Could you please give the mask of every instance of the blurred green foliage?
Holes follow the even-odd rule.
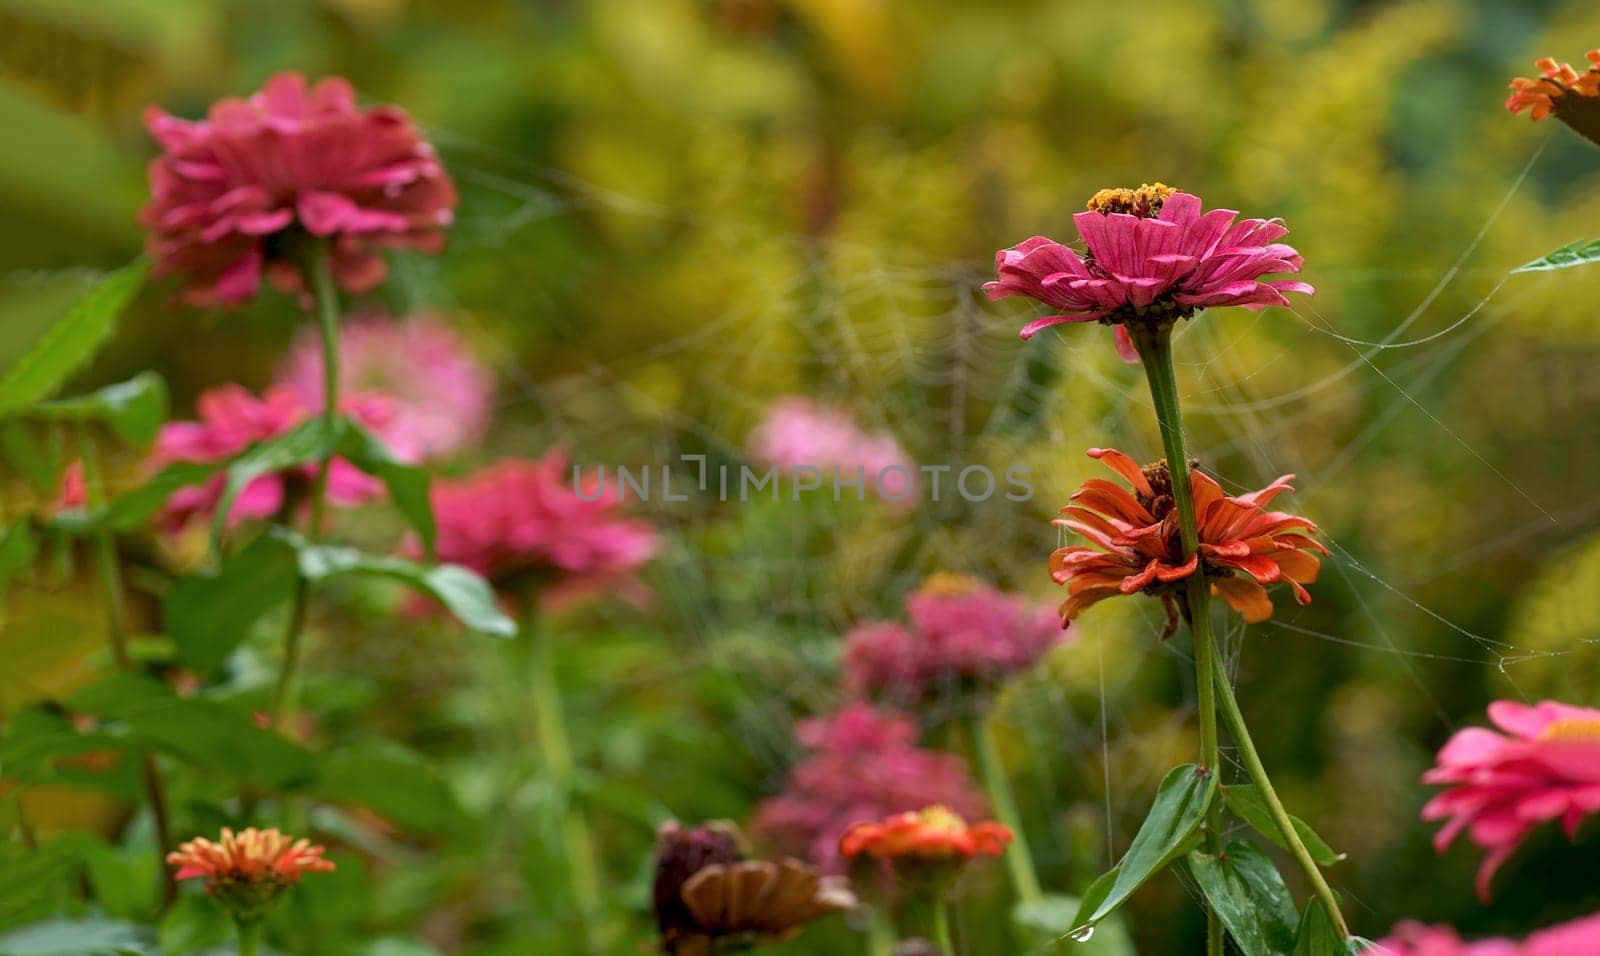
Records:
[[[834,706],[837,638],[853,619],[889,614],[921,574],[953,567],[1053,598],[1044,569],[1054,509],[1092,468],[1079,449],[1111,443],[1147,459],[1159,450],[1138,372],[1117,363],[1102,328],[1073,328],[1019,345],[1020,306],[979,301],[993,250],[1039,232],[1071,239],[1070,216],[1096,188],[1161,179],[1248,214],[1285,217],[1318,295],[1292,311],[1210,313],[1183,331],[1177,348],[1193,449],[1231,488],[1296,471],[1295,508],[1320,522],[1335,549],[1312,604],[1230,637],[1245,710],[1290,806],[1349,859],[1331,871],[1358,931],[1374,937],[1405,916],[1457,924],[1468,934],[1513,933],[1600,909],[1589,831],[1573,846],[1545,831],[1501,872],[1492,908],[1473,900],[1474,847],[1432,852],[1418,777],[1439,743],[1498,696],[1599,704],[1596,526],[1600,524],[1600,329],[1593,268],[1504,278],[1509,269],[1600,229],[1600,172],[1592,147],[1551,123],[1535,127],[1499,108],[1506,81],[1542,54],[1570,60],[1600,42],[1600,11],[1587,2],[1250,0],[1105,4],[1059,0],[621,0],[449,3],[432,0],[0,0],[0,364],[10,365],[87,279],[53,270],[118,268],[138,253],[147,102],[190,116],[284,68],[348,75],[367,99],[402,103],[424,125],[464,192],[450,251],[438,261],[401,260],[382,296],[396,312],[427,308],[450,316],[502,373],[501,416],[482,461],[567,444],[581,463],[661,464],[688,452],[727,464],[773,397],[800,390],[847,404],[926,463],[1027,464],[1038,492],[1031,504],[943,502],[900,517],[870,505],[809,508],[652,503],[674,542],[653,570],[654,608],[591,607],[556,622],[584,786],[625,930],[614,953],[643,940],[652,827],[665,817],[738,819],[783,780],[794,717]],[[387,583],[336,581],[314,617],[305,708],[316,717],[315,829],[339,844],[340,868],[277,914],[305,954],[399,954],[563,952],[565,901],[539,781],[505,792],[534,743],[521,683],[499,649],[432,621],[395,617]],[[1076,893],[1126,845],[1165,771],[1195,754],[1184,647],[1162,645],[1154,609],[1102,606],[1082,620],[1077,638],[1005,695],[996,718],[1046,883]],[[69,395],[157,369],[183,415],[198,392],[225,380],[263,386],[301,317],[273,296],[237,312],[199,313],[171,305],[161,285],[146,291]],[[89,685],[105,670],[98,617],[71,544],[44,540],[42,571],[3,608],[6,712]],[[109,915],[148,920],[155,909],[146,817],[126,818],[137,788],[119,776],[89,786],[70,777],[0,801],[44,828],[99,832],[80,856]],[[1192,952],[1204,926],[1194,889],[1167,875],[1140,891],[1127,914],[1142,953]],[[195,556],[139,538],[123,542],[138,634],[154,633],[173,572]],[[972,879],[956,925],[975,953],[1001,953],[999,870]],[[165,951],[192,952],[225,938],[214,912],[188,896],[159,929]],[[214,831],[226,782],[202,775],[173,796],[180,833]],[[276,648],[259,640],[260,663],[214,693],[259,708]],[[10,471],[0,483],[6,517],[35,509],[39,493]],[[60,907],[5,893],[0,919],[8,927]],[[814,930],[786,952],[860,945],[834,924]],[[111,480],[128,483],[138,450],[122,445]]]

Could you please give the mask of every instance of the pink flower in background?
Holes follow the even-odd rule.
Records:
[[[340,329],[339,360],[341,390],[350,396],[377,396],[393,405],[392,416],[381,437],[401,459],[413,461],[445,457],[481,441],[488,428],[494,396],[494,375],[473,357],[459,335],[440,319],[429,314],[398,322],[376,312],[360,312],[346,319]],[[324,365],[320,336],[309,328],[301,334],[280,369],[278,380],[292,389],[307,408],[320,412],[324,391]]]
[[[1477,891],[1487,901],[1494,873],[1538,824],[1559,820],[1570,838],[1584,819],[1600,810],[1600,711],[1548,701],[1531,706],[1509,701],[1491,702],[1487,715],[1502,732],[1474,726],[1457,732],[1438,753],[1435,767],[1423,775],[1424,782],[1447,788],[1423,806],[1422,819],[1448,821],[1435,837],[1435,847],[1442,852],[1464,829],[1471,840],[1489,851],[1478,872]]]
[[[641,600],[648,596],[632,573],[655,554],[661,544],[658,533],[646,523],[619,516],[616,499],[608,494],[587,502],[568,484],[567,454],[555,449],[536,461],[507,460],[463,479],[435,481],[431,497],[438,529],[437,552],[439,559],[467,566],[502,584],[523,573],[548,576],[546,596],[554,600],[569,599],[610,588],[629,599]]]
[[[80,509],[88,504],[88,489],[82,459],[75,459],[66,466],[62,473],[58,495],[50,510],[56,513]]]
[[[1521,951],[1515,942],[1505,939],[1489,939],[1470,943],[1464,942],[1454,928],[1428,925],[1412,921],[1407,921],[1396,925],[1389,936],[1377,943],[1374,952],[1383,956],[1518,956]]]
[[[149,460],[153,470],[178,462],[213,462],[231,458],[257,442],[280,435],[306,420],[311,414],[290,388],[274,386],[258,397],[238,384],[227,384],[203,393],[197,401],[198,421],[172,421],[161,427]],[[286,503],[289,483],[296,481],[310,482],[317,466],[309,465],[260,477],[246,485],[237,496],[227,520],[230,526],[246,519],[267,519],[278,513]],[[209,516],[219,504],[226,478],[219,473],[203,484],[182,488],[169,497],[162,514],[163,525],[176,531],[194,518]],[[329,470],[328,500],[347,506],[379,498],[384,494],[383,484],[342,459],[335,459]],[[388,404],[370,398],[349,403],[344,410],[362,424],[380,431],[390,412]]]
[[[935,574],[904,601],[910,627],[891,622],[861,624],[847,636],[843,667],[846,687],[856,694],[877,693],[900,701],[926,700],[940,692],[994,683],[1031,666],[1066,635],[1060,619],[1052,607],[1000,591],[976,579],[952,574]]]
[[[1158,183],[1134,189],[1102,189],[1073,220],[1088,251],[1083,255],[1046,237],[1036,236],[996,254],[998,279],[983,286],[991,301],[1015,295],[1035,299],[1056,312],[1027,324],[1020,332],[1024,339],[1057,324],[1091,321],[1117,325],[1118,352],[1129,361],[1137,360],[1126,325],[1142,323],[1170,323],[1208,307],[1241,306],[1254,310],[1288,303],[1285,292],[1312,294],[1312,286],[1295,280],[1263,278],[1274,273],[1299,273],[1304,261],[1294,248],[1276,241],[1289,232],[1280,220],[1238,219],[1238,212],[1219,208],[1203,213],[1200,198]]]
[[[182,120],[152,106],[145,115],[146,127],[164,150],[148,165],[152,197],[141,213],[156,276],[180,273],[186,280],[183,297],[198,305],[236,304],[254,297],[264,276],[286,292],[302,290],[307,282],[287,234],[298,233],[330,239],[333,276],[347,292],[368,292],[384,278],[388,266],[376,250],[386,247],[441,252],[458,197],[453,182],[405,113],[393,105],[358,110],[352,85],[342,78],[327,78],[309,88],[301,74],[280,72],[248,99],[226,98],[213,104],[205,121]]]
[[[1374,952],[1388,956],[1576,956],[1600,952],[1600,913],[1574,920],[1535,932],[1521,942],[1500,938],[1464,942],[1453,928],[1432,926],[1410,921],[1399,923],[1387,938],[1379,941]]]
[[[824,408],[804,397],[790,397],[779,400],[748,439],[749,457],[789,473],[802,468],[820,469],[821,486],[831,492],[837,468],[839,482],[853,481],[864,475],[864,488],[895,508],[910,508],[913,504],[916,468],[894,437],[886,432],[867,433],[846,413]],[[855,493],[841,484],[841,496]]]
[[[762,802],[755,810],[751,830],[783,851],[805,857],[827,871],[837,872],[843,868],[838,849],[839,839],[854,824],[941,803],[965,818],[985,817],[987,805],[970,778],[964,761],[960,757],[918,747],[918,727],[911,718],[858,702],[846,706],[828,717],[803,720],[796,729],[796,740],[808,753],[790,770],[783,793]]]

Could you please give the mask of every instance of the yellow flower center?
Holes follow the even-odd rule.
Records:
[[[1152,184],[1143,184],[1137,188],[1109,188],[1098,191],[1086,203],[1088,210],[1102,214],[1123,213],[1143,218],[1154,218],[1158,216],[1166,199],[1179,189],[1159,182]]]
[[[930,596],[961,596],[975,593],[982,588],[982,582],[971,576],[949,572],[937,572],[926,577],[918,589],[919,594]]]
[[[1588,743],[1600,744],[1600,717],[1562,717],[1547,725],[1537,738],[1543,742]]]
[[[926,808],[919,813],[919,819],[923,828],[937,832],[960,833],[966,831],[966,823],[964,819],[944,805],[935,805]]]

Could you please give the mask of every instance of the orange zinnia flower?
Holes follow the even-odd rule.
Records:
[[[947,807],[935,805],[916,812],[898,814],[878,822],[857,823],[840,840],[840,853],[851,860],[863,853],[881,860],[944,860],[956,857],[968,858],[980,855],[999,856],[1014,837],[1004,825],[988,821],[970,824]]]
[[[1543,75],[1536,78],[1517,77],[1509,85],[1513,91],[1505,106],[1516,114],[1528,109],[1533,120],[1537,122],[1552,114],[1589,140],[1600,144],[1600,48],[1585,54],[1592,67],[1580,73],[1572,66],[1547,57],[1535,62]]]
[[[236,919],[246,921],[263,917],[284,890],[298,883],[305,873],[332,871],[335,863],[323,858],[325,848],[306,839],[296,839],[275,829],[259,830],[251,827],[236,833],[231,828],[223,828],[220,842],[197,838],[184,843],[166,858],[168,864],[179,867],[174,879],[206,878],[206,891],[215,896]]]
[[[1265,509],[1279,493],[1291,489],[1292,475],[1283,475],[1262,490],[1231,497],[1191,463],[1190,480],[1199,540],[1199,553],[1184,558],[1168,466],[1163,462],[1141,469],[1129,456],[1112,449],[1090,449],[1088,455],[1104,462],[1132,486],[1132,491],[1104,479],[1088,479],[1054,523],[1086,537],[1093,546],[1069,546],[1053,552],[1050,563],[1053,580],[1068,587],[1069,597],[1059,608],[1064,621],[1072,620],[1087,607],[1111,597],[1142,592],[1161,597],[1168,613],[1167,635],[1176,629],[1179,611],[1177,596],[1184,583],[1204,561],[1204,572],[1213,589],[1252,624],[1272,617],[1272,605],[1263,585],[1287,580],[1300,604],[1310,603],[1310,595],[1302,585],[1315,581],[1321,565],[1313,550],[1327,555],[1327,550],[1310,536],[1318,530],[1308,518]]]

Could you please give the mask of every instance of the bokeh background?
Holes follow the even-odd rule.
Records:
[[[1418,777],[1441,742],[1499,697],[1600,705],[1600,322],[1592,270],[1506,278],[1507,269],[1597,230],[1600,174],[1592,147],[1553,123],[1535,126],[1502,110],[1506,82],[1544,54],[1575,60],[1600,41],[1600,13],[1590,2],[1253,0],[1119,3],[927,0],[324,0],[0,0],[0,365],[28,342],[63,267],[114,268],[139,252],[147,103],[190,116],[284,68],[350,77],[365,99],[404,105],[436,144],[464,194],[448,253],[436,260],[400,259],[382,304],[398,315],[428,309],[456,324],[500,378],[492,438],[459,466],[566,445],[583,464],[661,465],[691,453],[738,465],[749,431],[779,396],[808,393],[894,435],[918,462],[1029,467],[1033,501],[801,507],[653,501],[640,508],[670,536],[648,573],[653,606],[593,605],[560,619],[572,721],[617,909],[632,920],[623,953],[645,938],[651,829],[663,817],[744,819],[793,761],[792,722],[835,707],[838,639],[854,620],[894,614],[904,593],[933,570],[967,571],[1054,601],[1045,566],[1054,511],[1093,468],[1080,449],[1107,443],[1148,459],[1160,452],[1139,370],[1119,363],[1104,329],[1067,327],[1021,345],[1022,304],[981,301],[994,250],[1039,232],[1070,240],[1070,216],[1096,188],[1165,180],[1247,214],[1286,218],[1318,294],[1292,310],[1212,312],[1182,331],[1178,353],[1193,450],[1232,488],[1296,472],[1295,508],[1322,523],[1334,551],[1312,605],[1229,637],[1245,710],[1290,805],[1351,858],[1333,871],[1357,930],[1375,937],[1406,916],[1509,935],[1600,909],[1594,833],[1569,843],[1547,827],[1502,870],[1491,907],[1474,900],[1475,847],[1433,853]],[[483,644],[432,621],[394,620],[353,589],[317,612],[305,698],[318,741],[397,739],[425,755],[407,827],[295,900],[320,953],[358,952],[361,939],[423,940],[442,953],[562,952],[560,868],[516,832],[543,798],[536,785],[508,807],[488,803],[504,742],[530,738],[518,692]],[[1125,847],[1163,771],[1195,752],[1185,636],[1162,644],[1156,608],[1102,606],[1001,701],[996,719],[1046,883],[1077,891]],[[226,380],[263,387],[302,320],[281,298],[215,314],[177,308],[149,289],[78,386],[159,370],[186,416],[198,391]],[[8,600],[0,708],[87,683],[102,665],[89,583],[67,566]],[[1142,953],[1194,952],[1204,922],[1191,889],[1169,874],[1136,897],[1128,921]],[[68,789],[33,798],[44,823],[117,830],[125,814],[112,796]],[[974,952],[990,952],[1004,882],[999,867],[972,882],[958,921]],[[173,554],[129,543],[145,630]],[[838,925],[806,936],[793,952],[851,945]]]

